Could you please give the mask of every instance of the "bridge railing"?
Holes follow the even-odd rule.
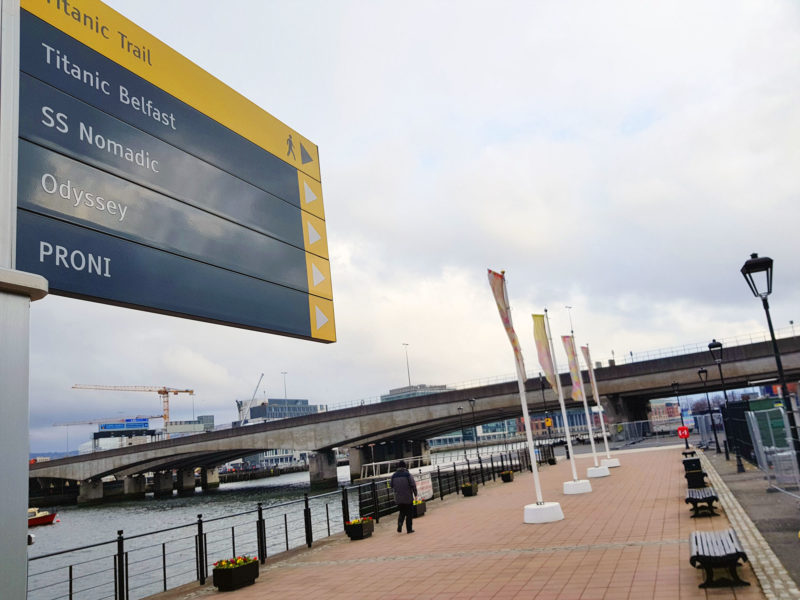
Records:
[[[616,353],[612,350],[610,355],[598,355],[593,356],[594,361],[606,366],[610,366],[612,361],[619,365],[703,352],[708,352],[709,340],[664,348]],[[513,381],[517,378],[516,374],[509,373],[501,375],[492,376],[447,384],[441,386],[448,391],[474,388]],[[715,339],[722,343],[725,348],[770,341],[770,337],[767,329],[757,332]],[[328,410],[333,410],[378,403],[382,401],[381,396],[375,396],[354,400],[349,400],[328,404]],[[800,330],[791,325],[790,327],[779,328],[775,330],[776,338],[782,338],[795,337]],[[526,372],[526,378],[531,379],[537,378],[540,374],[537,370]],[[566,360],[560,360],[559,364],[566,364]]]

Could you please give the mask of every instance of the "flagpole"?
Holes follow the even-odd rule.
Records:
[[[544,311],[549,350],[552,360],[556,383],[559,402],[562,414],[567,446],[570,457],[570,463],[573,476],[573,481],[578,481],[577,470],[576,472],[574,452],[571,441],[571,436],[569,428],[564,398],[563,391],[560,380],[550,329],[548,312],[545,307]]]
[[[537,501],[537,505],[543,504],[543,499],[540,482],[538,475],[538,465],[535,454],[535,448],[532,436],[525,387],[525,372],[524,363],[521,353],[515,352],[515,361],[519,392],[528,449],[531,465]],[[504,309],[507,311],[509,324],[513,331],[513,324],[511,320],[510,305],[507,294],[507,290],[504,277],[503,280],[503,295]]]
[[[579,380],[577,384],[581,386],[581,393],[588,433],[593,457],[594,467],[599,469],[599,464],[595,447],[593,430],[591,424],[590,412],[588,407],[588,403],[586,395],[583,391],[582,381]],[[576,372],[575,376],[579,378],[581,377],[577,353],[573,334],[569,336],[563,336],[562,339],[566,345],[567,338],[571,347],[568,351],[574,358]]]
[[[588,368],[593,396],[597,405],[600,410],[599,414],[604,442],[606,457],[602,464],[609,467],[619,466],[619,460],[611,458],[608,442],[608,437],[605,422],[604,412],[601,404],[596,382],[593,365],[591,359],[588,344],[581,348]]]
[[[520,399],[527,442],[537,500],[535,504],[525,505],[523,513],[523,522],[528,524],[553,522],[564,519],[564,515],[558,502],[544,502],[538,474],[538,464],[536,460],[535,449],[532,436],[525,389],[525,371],[522,353],[518,338],[513,328],[504,272],[497,273],[489,269],[488,273],[489,283],[493,293],[499,313],[514,353]]]

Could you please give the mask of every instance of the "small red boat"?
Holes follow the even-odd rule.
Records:
[[[28,527],[52,524],[57,517],[57,513],[51,513],[47,511],[41,511],[37,508],[28,508]]]

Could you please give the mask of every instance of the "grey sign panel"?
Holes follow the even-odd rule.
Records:
[[[242,223],[303,249],[302,227],[300,209],[141,131],[22,73],[20,83],[20,137],[24,138],[164,194],[231,220]]]
[[[67,296],[92,299],[106,303],[225,324],[235,323],[241,327],[312,339],[307,294],[285,287],[263,281],[68,223],[18,209],[17,269],[41,274],[48,279],[51,290]]]
[[[19,152],[18,205],[25,208],[204,262],[308,293],[305,252],[299,249],[227,220],[221,219],[203,211],[113,176],[31,143],[20,139]]]

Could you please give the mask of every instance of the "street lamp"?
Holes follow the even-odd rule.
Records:
[[[685,427],[685,423],[684,421],[683,414],[680,403],[679,388],[679,382],[672,382],[671,386],[676,397],[678,402],[679,413],[682,427]],[[685,448],[687,450],[689,449],[688,438],[684,438]]]
[[[474,438],[476,451],[476,455],[479,457],[478,437],[477,430],[475,422],[474,408],[475,404],[475,399],[470,397],[469,402],[471,406],[472,420]]]
[[[726,415],[730,422],[732,422],[729,412],[728,399],[722,367],[723,357],[723,345],[714,338],[710,344],[709,342],[708,348],[718,368],[720,379],[725,400],[726,411]],[[741,473],[745,471],[742,463],[739,448],[738,436],[734,438],[734,449],[737,465],[737,472]],[[728,431],[726,426],[725,431],[727,441],[729,438]]]
[[[411,388],[410,369],[408,355],[408,348],[409,344],[407,343],[402,343],[403,347],[404,346],[407,369],[408,385]]]
[[[771,258],[765,257],[758,257],[758,253],[753,253],[740,270],[754,295],[761,298],[766,315],[781,387],[782,399],[787,412],[791,436],[796,454],[800,457],[800,444],[793,410],[790,403],[780,354],[774,332],[769,310],[768,297],[772,291],[773,262]]]
[[[544,385],[544,378],[542,373],[540,371],[539,375],[540,381],[540,388],[542,396],[545,413],[545,425],[550,441],[552,438],[552,431],[551,433],[552,426],[547,426],[547,420],[550,418],[546,400]]]
[[[704,368],[700,368],[698,371],[698,376],[703,384],[703,387],[707,402],[707,406],[711,423],[712,431],[714,436],[716,451],[717,455],[721,453],[721,450],[719,444],[711,406],[706,384],[708,376],[708,371]]]
[[[462,406],[458,406],[459,420],[462,440],[462,444],[465,458],[467,461],[466,446],[465,438],[464,433],[463,420],[462,416],[463,410]]]
[[[284,372],[286,371],[280,373],[283,375],[284,391],[284,398],[287,399],[286,377],[286,376],[288,372]]]

